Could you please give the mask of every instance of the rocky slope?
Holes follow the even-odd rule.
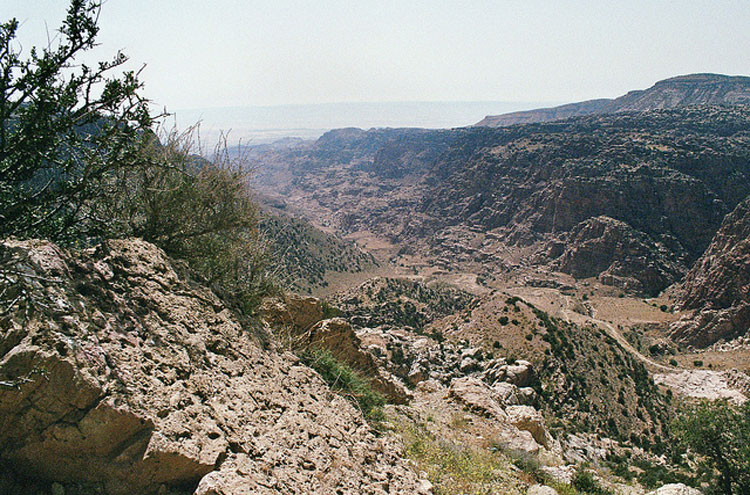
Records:
[[[346,242],[334,235],[316,228],[305,220],[274,211],[265,213],[259,223],[259,228],[269,245],[269,254],[276,264],[274,270],[284,287],[295,292],[311,294],[314,290],[327,287],[332,276],[339,274],[347,274],[360,273],[375,268],[378,264],[371,254],[363,252],[350,242]]]
[[[452,286],[437,284],[428,285],[420,281],[377,277],[368,280],[356,287],[335,294],[332,298],[333,302],[353,324],[362,327],[374,327],[385,325],[408,327],[421,333],[426,325],[438,319],[458,312],[477,303],[477,298]]]
[[[724,220],[720,229],[716,234],[707,250],[693,266],[680,287],[678,298],[680,307],[695,312],[672,325],[672,338],[680,342],[703,347],[712,344],[721,339],[728,340],[746,334],[750,325],[750,197],[737,206]]]
[[[319,376],[294,356],[260,346],[265,329],[243,326],[212,292],[190,281],[162,251],[142,241],[109,241],[82,254],[69,253],[45,241],[5,241],[0,244],[0,274],[3,278],[2,304],[4,315],[0,324],[0,492],[15,493],[52,489],[54,493],[150,494],[155,493],[218,495],[257,493],[420,493],[423,487],[388,436],[378,438],[349,401],[332,393]]]
[[[377,357],[382,366],[409,386],[416,387],[423,381],[431,380],[449,388],[470,378],[480,380],[469,388],[481,396],[479,382],[484,382],[501,403],[533,405],[544,411],[563,430],[584,432],[626,442],[636,439],[645,446],[661,440],[669,407],[664,396],[655,388],[646,369],[611,338],[598,329],[556,319],[533,305],[500,291],[451,306],[436,291],[429,292],[413,282],[377,279],[340,295],[335,299],[352,319],[363,347]],[[387,309],[402,301],[414,307],[406,315],[420,315],[419,324],[414,324],[411,318],[397,317],[401,312]],[[404,298],[411,293],[412,297],[421,293],[421,298]],[[457,303],[461,294],[454,290]],[[372,318],[363,318],[369,312]]]
[[[655,387],[645,367],[602,330],[593,326],[577,324],[555,318],[524,300],[499,292],[482,299],[479,305],[464,313],[440,320],[428,327],[428,331],[438,331],[450,340],[464,340],[488,353],[522,358],[530,363],[536,371],[538,381],[536,387],[541,406],[565,431],[595,433],[600,436],[627,442],[628,440],[649,445],[655,441],[660,443],[669,408],[665,398]]]
[[[546,254],[551,258],[556,258],[550,267],[578,278],[598,277],[601,282],[607,285],[616,286],[635,293],[655,293],[681,279],[687,271],[685,267],[667,247],[631,227],[625,223],[603,215],[586,220],[573,228],[565,240],[556,240],[548,249]],[[561,250],[561,255],[555,256]]]
[[[633,111],[641,111],[695,105],[725,105],[750,104],[750,77],[721,75],[717,74],[691,74],[659,81],[646,90],[636,90],[614,99],[599,99],[563,105],[556,107],[517,112],[487,117],[475,125],[494,127],[526,123],[533,123],[564,119],[577,116]]]

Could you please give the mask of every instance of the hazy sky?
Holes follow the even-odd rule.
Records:
[[[135,66],[148,65],[143,73],[147,95],[159,104],[173,109],[297,103],[407,101],[569,101],[617,96],[631,89],[645,88],[660,79],[684,73],[707,72],[750,75],[750,0],[663,1],[655,0],[444,1],[440,0],[243,1],[221,0],[108,0],[102,9],[100,44],[95,57],[104,57],[122,48]],[[16,17],[22,22],[21,38],[25,47],[46,42],[45,23],[54,32],[68,4],[63,0],[0,0],[0,20]]]

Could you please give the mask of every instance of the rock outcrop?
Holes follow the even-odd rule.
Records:
[[[364,376],[372,377],[370,381],[373,388],[388,398],[391,402],[399,404],[405,403],[411,395],[402,384],[391,376],[388,371],[380,367],[375,357],[363,349],[362,341],[348,322],[341,317],[321,321],[311,328],[306,337],[306,345],[313,348],[321,348],[329,350],[335,358],[346,363]]]
[[[450,384],[449,393],[452,398],[476,414],[492,418],[496,421],[498,441],[509,449],[523,452],[527,454],[536,454],[542,446],[549,449],[553,447],[553,439],[546,429],[542,414],[533,407],[525,405],[504,405],[501,397],[491,388],[486,383],[475,377],[464,377],[455,379]]]
[[[162,493],[213,495],[280,493],[420,493],[420,483],[388,437],[376,437],[359,412],[344,398],[331,392],[319,376],[292,355],[262,348],[254,334],[264,330],[241,325],[230,310],[212,292],[180,276],[163,252],[142,240],[109,241],[82,254],[69,253],[45,241],[5,241],[0,244],[0,274],[3,278],[2,305],[6,314],[0,322],[0,477],[10,491],[21,492],[29,479],[41,485],[53,483],[67,493],[145,494]]]
[[[475,125],[493,127],[525,123],[543,122],[585,115],[613,113],[628,111],[641,111],[693,105],[750,105],[750,77],[721,75],[717,74],[691,74],[663,80],[656,83],[650,89],[633,91],[615,99],[599,99],[563,105],[557,107],[515,112],[487,117]]]
[[[648,493],[647,495],[701,495],[702,492],[694,488],[685,485],[681,483],[676,483],[674,484],[669,484],[665,485],[654,491]]]
[[[660,373],[654,375],[654,381],[658,384],[667,386],[679,394],[690,397],[713,400],[726,399],[738,404],[747,401],[750,394],[750,377],[737,369],[722,372],[710,370],[689,370],[673,373]]]
[[[575,227],[570,233],[564,243],[554,243],[550,250],[564,248],[561,255],[552,263],[552,267],[577,278],[597,277],[601,283],[616,286],[635,293],[653,296],[682,277],[687,270],[673,252],[662,244],[653,240],[645,234],[636,230],[624,222],[605,216],[598,216],[586,220]]]
[[[695,263],[685,278],[678,292],[678,308],[695,311],[674,323],[671,329],[671,337],[679,342],[701,347],[709,346],[721,339],[728,340],[746,334],[750,325],[750,197],[741,203],[726,217],[705,253]]]

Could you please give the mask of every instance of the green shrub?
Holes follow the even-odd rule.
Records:
[[[319,348],[306,351],[302,357],[303,361],[318,372],[326,383],[334,390],[338,391],[358,405],[365,417],[376,422],[385,420],[382,408],[386,402],[384,396],[373,390],[368,382],[349,366],[335,358],[329,350]]]
[[[323,300],[321,303],[321,308],[323,316],[323,319],[328,319],[341,316],[342,313],[340,309],[332,305],[327,301]]]
[[[248,187],[249,173],[243,157],[231,157],[225,146],[217,147],[210,162],[196,154],[195,128],[183,133],[172,131],[162,135],[163,144],[156,141],[142,150],[143,158],[138,166],[114,171],[105,183],[107,194],[92,205],[98,217],[109,218],[112,231],[119,236],[139,237],[160,247],[169,255],[182,260],[222,297],[247,316],[254,315],[263,297],[279,290],[271,267],[266,244],[258,232],[258,208]]]
[[[15,18],[0,24],[0,177],[0,237],[47,238],[59,243],[80,244],[99,231],[108,231],[110,219],[91,214],[90,205],[107,194],[102,184],[113,170],[124,169],[139,163],[142,146],[151,140],[149,131],[154,119],[149,113],[148,101],[139,94],[142,86],[135,73],[114,74],[128,59],[120,52],[110,60],[83,66],[77,59],[96,46],[101,1],[71,0],[67,15],[58,32],[45,47],[31,49],[24,60],[16,38],[19,23]]]
[[[194,134],[172,132],[165,135],[163,145],[156,137],[147,101],[140,94],[141,84],[132,72],[117,78],[111,73],[128,60],[121,54],[92,68],[77,65],[76,58],[95,46],[101,2],[94,0],[72,0],[59,35],[47,48],[31,51],[26,61],[14,50],[18,21],[12,20],[0,25],[0,71],[3,75],[0,108],[0,237],[39,237],[74,246],[89,245],[107,238],[140,237],[164,249],[170,256],[184,260],[216,292],[245,315],[254,315],[261,298],[276,289],[263,241],[257,233],[258,209],[248,189],[248,170],[243,160],[229,155],[226,145],[218,147],[211,162],[196,155]]]
[[[554,488],[558,495],[578,495],[578,491],[572,486],[568,484],[554,481],[549,481],[548,484],[550,487]]]
[[[614,493],[612,491],[602,486],[596,479],[591,472],[587,470],[585,465],[581,465],[576,472],[573,479],[572,486],[579,491],[591,495],[609,495]]]
[[[691,486],[695,485],[696,480],[685,475],[677,472],[666,465],[653,463],[646,459],[640,458],[634,460],[633,464],[640,470],[637,476],[639,483],[648,489],[654,489],[669,483],[682,483]]]
[[[682,445],[697,454],[704,480],[711,486],[716,487],[715,493],[721,493],[725,495],[737,495],[750,493],[750,402],[745,402],[742,406],[734,407],[726,401],[703,401],[696,406],[683,410],[673,424],[672,431]]]
[[[419,426],[412,425],[406,426],[400,425],[398,429],[404,440],[406,456],[416,464],[418,470],[426,473],[428,479],[434,486],[435,495],[508,493],[509,463],[500,453],[488,449],[468,447],[437,437]]]

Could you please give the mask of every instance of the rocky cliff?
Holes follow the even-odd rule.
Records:
[[[226,305],[210,291],[190,281],[162,251],[143,241],[111,241],[77,255],[43,241],[5,241],[0,244],[0,275],[3,279],[0,353],[0,493],[19,493],[38,490],[69,493],[145,494],[158,493],[217,495],[260,493],[419,493],[421,485],[388,437],[377,437],[348,400],[332,393],[320,377],[291,354],[265,348],[257,342],[265,330],[241,324]]]
[[[707,250],[693,266],[687,275],[679,290],[679,303],[681,308],[696,311],[672,325],[672,336],[675,340],[698,346],[709,345],[721,339],[728,340],[746,333],[750,327],[750,197],[737,206],[724,220],[720,229],[716,234]]]
[[[572,275],[577,278],[598,277],[603,284],[619,287],[637,293],[655,294],[683,277],[687,269],[666,246],[650,238],[645,234],[634,229],[625,223],[605,216],[600,216],[586,220],[575,227],[565,241],[554,241],[546,253],[551,257],[562,251],[561,255],[551,264],[553,268]]]
[[[635,267],[642,293],[652,294],[661,290],[704,252],[725,215],[750,193],[750,110],[741,106],[688,108],[584,117],[558,122],[498,128],[473,128],[438,131],[383,129],[355,132],[350,130],[333,132],[304,149],[296,148],[256,156],[260,189],[269,194],[279,196],[314,221],[346,234],[367,238],[378,237],[380,246],[391,247],[390,256],[402,251],[446,259],[452,264],[472,260],[486,267],[503,265],[502,246],[529,246],[556,240],[564,242],[582,222],[603,215],[630,226],[645,250],[663,259],[656,275],[645,275],[648,266]],[[625,267],[612,275],[619,277],[631,268]],[[630,258],[645,260],[641,254]],[[540,262],[554,261],[537,257]]]
[[[646,90],[636,90],[614,99],[599,99],[563,105],[557,107],[531,110],[486,117],[475,125],[494,127],[525,123],[533,123],[564,119],[577,116],[632,111],[641,111],[670,108],[693,105],[725,105],[750,104],[750,77],[721,75],[717,74],[691,74],[659,81]]]

